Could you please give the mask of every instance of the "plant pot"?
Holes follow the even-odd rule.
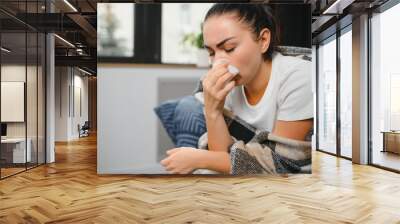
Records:
[[[209,67],[209,55],[207,50],[203,49],[198,49],[196,53],[197,59],[197,61],[196,66],[199,67]]]

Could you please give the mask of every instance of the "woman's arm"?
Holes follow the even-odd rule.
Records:
[[[223,111],[226,98],[229,92],[235,87],[235,82],[231,79],[235,76],[227,70],[227,63],[222,63],[212,68],[207,74],[203,81],[204,104],[205,112],[205,116],[208,135],[208,142],[209,150],[214,151],[221,151],[228,152],[228,147],[232,142],[228,129],[223,116]]]
[[[202,168],[213,170],[224,173],[229,173],[230,169],[230,157],[228,153],[228,148],[232,142],[231,137],[223,116],[223,112],[225,100],[228,94],[235,86],[235,81],[232,80],[235,74],[230,73],[227,68],[228,64],[222,63],[215,66],[210,70],[202,81],[203,87],[205,116],[207,129],[208,145],[209,150],[198,150],[191,148],[177,148],[169,150],[167,152],[168,157],[161,161],[161,164],[171,173],[187,173],[191,172],[195,169]]]
[[[306,119],[308,120],[290,121],[285,121],[277,120],[273,129],[272,134],[274,134],[278,136],[284,137],[292,139],[304,141],[306,137],[310,131],[313,126],[313,119]]]
[[[219,172],[220,173],[229,174],[230,172],[230,165],[231,167],[230,157],[229,153],[220,151],[211,151],[201,150],[202,154],[199,160],[200,161],[199,168],[207,169]]]
[[[183,147],[179,148],[175,148],[167,151],[168,157],[164,159],[160,162],[170,174],[185,174],[193,172],[193,170],[198,169],[207,169],[216,171],[222,173],[230,173],[230,156],[227,152],[217,151],[202,150],[188,147]]]
[[[212,115],[207,115],[207,112],[205,117],[206,121],[208,142],[208,146],[210,151],[221,151],[226,152],[228,151],[228,147],[233,143],[228,129],[222,113],[220,113]]]

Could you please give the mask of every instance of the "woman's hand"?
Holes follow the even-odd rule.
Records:
[[[226,61],[215,66],[211,69],[209,71],[206,75],[202,82],[203,87],[204,99],[204,103],[206,116],[211,116],[215,117],[222,114],[223,106],[224,108],[225,99],[228,94],[235,86],[235,81],[231,79],[235,76],[227,70],[228,64]]]
[[[168,157],[164,159],[160,162],[166,169],[170,174],[188,174],[192,172],[196,169],[201,168],[202,154],[203,150],[187,147],[181,147],[179,148],[175,148],[167,151],[167,153]]]

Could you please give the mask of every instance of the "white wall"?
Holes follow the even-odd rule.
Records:
[[[25,65],[3,65],[1,68],[1,81],[5,82],[10,81],[26,82],[26,75],[28,76],[29,84],[32,85],[36,85],[36,81],[31,81],[34,79],[30,76],[36,76],[36,67],[30,66],[25,67]],[[27,109],[28,123],[29,121],[28,128],[28,135],[34,131],[32,130],[36,130],[36,125],[32,124],[33,120],[36,124],[36,113],[31,113],[37,108],[36,101],[34,105],[29,105],[33,100],[31,99],[32,97],[36,99],[36,88],[32,89],[33,88],[27,88],[28,94],[27,92],[28,99],[27,106],[31,106]],[[26,122],[7,122],[7,137],[25,137],[25,130]],[[2,108],[3,111],[7,108]]]
[[[26,68],[25,65],[2,65],[1,68],[1,81],[19,81],[27,83],[26,82],[25,78],[26,80],[25,74],[26,76],[26,69],[30,70],[33,68],[31,67]],[[12,123],[7,123],[7,136],[10,137],[24,137],[25,135],[25,126],[26,126],[24,122],[10,122]],[[28,72],[28,74],[33,74],[30,72]],[[6,109],[7,108],[2,108],[2,110]]]
[[[67,75],[69,71],[68,67],[56,67],[55,70],[55,141],[68,141],[68,130],[69,126],[67,121],[69,116],[69,101],[68,88],[70,81],[70,77]]]
[[[1,109],[2,107],[1,114],[1,122],[24,122],[24,111],[25,93],[25,82],[7,82],[1,81]]]
[[[75,91],[74,94],[76,95],[73,97],[75,101],[74,104],[74,108],[71,109],[76,113],[72,113],[71,126],[71,134],[72,138],[79,138],[79,133],[77,128],[78,124],[83,125],[85,121],[88,121],[88,77],[86,76],[82,76],[80,75],[81,73],[76,74],[76,70],[75,72],[74,79],[74,83],[73,83]],[[78,94],[77,90],[80,90],[80,100],[78,96]],[[81,107],[81,112],[79,111],[79,107]],[[81,101],[79,104],[79,100]]]
[[[56,72],[55,81],[55,141],[67,141],[79,138],[77,124],[83,125],[84,122],[88,120],[88,78],[85,76],[77,69],[69,67],[56,67],[55,74]],[[81,91],[82,116],[81,117],[76,105],[80,102],[76,102],[77,98],[75,97],[77,93],[76,90],[78,87]]]
[[[206,71],[205,69],[191,68],[182,68],[169,66],[161,67],[140,66],[132,67],[111,67],[98,64],[98,102],[97,106],[98,116],[98,132],[97,140],[98,144],[97,159],[97,170],[99,174],[140,173],[142,168],[144,171],[148,165],[157,162],[157,153],[159,149],[158,139],[160,126],[158,124],[158,119],[153,110],[159,103],[160,96],[158,91],[161,80],[193,80],[195,83]],[[180,90],[171,89],[171,96]],[[190,91],[182,95],[191,95]]]

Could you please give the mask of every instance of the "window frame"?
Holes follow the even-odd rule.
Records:
[[[338,40],[340,37],[340,32],[336,32],[322,40],[317,43],[316,52],[317,67],[316,74],[317,78],[316,76],[317,83],[316,81],[317,90],[316,111],[316,115],[317,119],[315,120],[317,129],[316,134],[316,150],[322,152],[333,155],[338,156],[338,134],[337,120],[338,113],[337,115],[338,105],[338,72],[339,74],[338,66],[337,61],[338,63],[338,52],[339,44]],[[319,117],[320,112],[319,108],[320,98],[319,92],[318,92],[320,84],[320,70],[319,72],[320,66],[320,50],[319,48],[323,45],[330,43],[330,42],[335,41],[336,41],[335,46],[336,52],[335,50],[336,58],[335,62],[336,64],[336,84],[335,82],[336,90],[336,109],[335,107],[336,113],[335,112],[336,118],[336,136],[335,140],[336,152],[334,153],[328,151],[328,150],[324,149],[320,149],[320,131],[321,131],[319,123],[320,118]]]
[[[133,56],[129,57],[118,56],[118,57],[101,56],[97,56],[98,62],[128,63],[152,63],[161,64],[161,18],[162,14],[161,8],[161,4],[139,3],[135,3],[134,12],[134,22],[133,26],[134,38],[134,45]],[[142,44],[145,40],[150,43],[154,43],[153,45],[145,46]],[[138,18],[149,18],[145,20]],[[151,29],[147,29],[147,27],[154,27]]]
[[[340,41],[341,36],[348,32],[352,32],[352,22],[350,16],[345,16],[336,22],[340,24],[339,28],[336,23],[329,27],[326,31],[321,33],[320,36],[315,37],[316,53],[316,60],[317,64],[316,73],[316,87],[317,91],[316,110],[317,115],[315,120],[316,124],[316,151],[325,153],[341,158],[346,159],[351,161],[353,159],[346,156],[343,156],[341,150],[341,121],[340,114],[341,110],[340,105],[341,103],[340,98],[340,86],[341,82],[340,78],[341,74],[340,57]],[[319,65],[318,65],[320,58],[318,49],[321,44],[326,44],[331,41],[336,41],[336,152],[332,153],[326,150],[319,148],[319,137],[320,133],[319,120],[319,96],[318,92],[319,86]]]

